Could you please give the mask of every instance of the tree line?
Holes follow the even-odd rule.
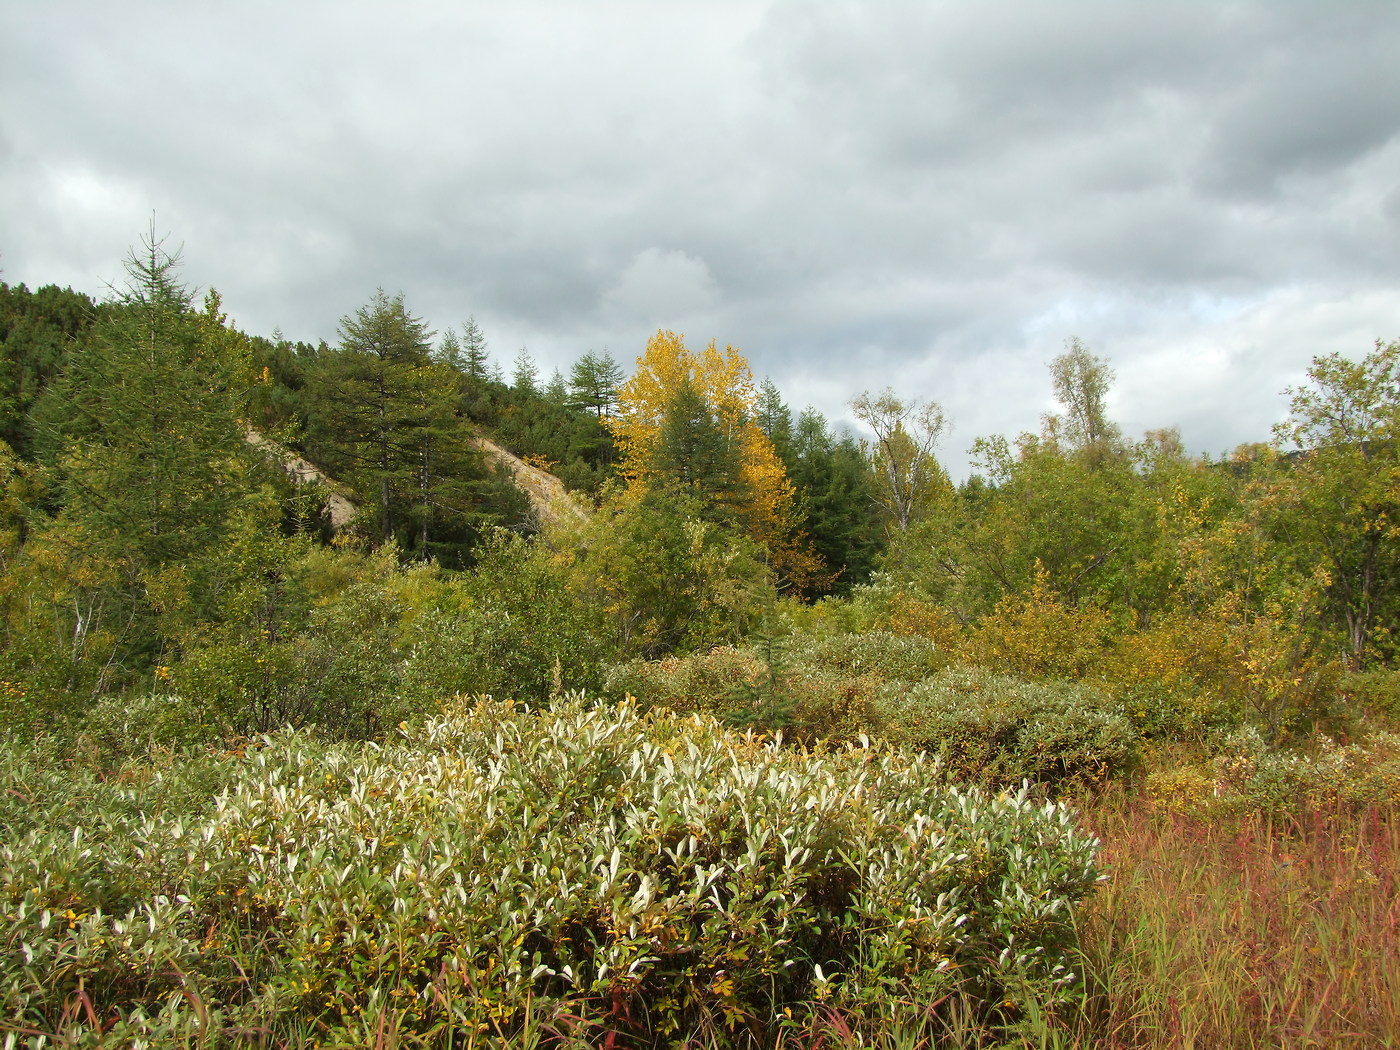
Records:
[[[1014,620],[1036,674],[1074,677],[1086,635],[1132,639],[1159,677],[1204,675],[1206,649],[1230,664],[1231,689],[1276,726],[1296,716],[1338,671],[1391,666],[1396,648],[1397,344],[1378,343],[1362,360],[1318,357],[1273,438],[1217,460],[1188,454],[1172,428],[1128,439],[1107,415],[1112,367],[1074,339],[1049,368],[1060,410],[1020,436],[977,441],[978,472],[956,486],[936,458],[947,422],[937,402],[889,391],[855,394],[850,406],[872,435],[861,442],[809,409],[796,414],[734,347],[689,348],[677,333],[658,331],[627,374],[610,353],[590,351],[546,381],[524,348],[505,377],[474,318],[440,336],[383,290],[342,319],[334,346],[247,335],[229,323],[216,292],[197,300],[154,239],[128,260],[128,286],[106,303],[54,288],[0,285],[0,536],[4,687],[17,718],[68,717],[106,694],[171,687],[222,698],[211,706],[240,729],[332,716],[356,694],[425,698],[442,689],[535,695],[595,683],[608,661],[689,652],[784,628],[808,615],[867,619],[934,637]],[[509,479],[488,466],[474,441],[484,434],[557,475],[596,507],[587,521],[543,527]],[[352,530],[332,536],[317,485],[297,482],[247,439],[251,431],[310,460],[347,489],[361,510]],[[367,732],[388,714],[362,711],[341,721]],[[1050,630],[1051,611],[1072,627]]]

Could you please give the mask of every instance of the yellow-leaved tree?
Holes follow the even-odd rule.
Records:
[[[823,571],[822,562],[797,532],[795,489],[774,446],[756,422],[758,395],[748,363],[737,349],[728,345],[721,351],[713,341],[699,353],[686,348],[682,334],[659,330],[649,341],[633,376],[619,389],[616,411],[606,422],[623,457],[621,471],[633,496],[660,486],[682,484],[698,490],[742,531],[768,551],[774,569],[789,583],[804,587]]]

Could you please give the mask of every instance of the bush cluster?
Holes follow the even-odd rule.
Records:
[[[531,1026],[585,1024],[651,1045],[675,1033],[742,1032],[771,1042],[779,1025],[805,1023],[825,1007],[879,1015],[895,996],[929,1004],[953,983],[975,987],[992,1009],[1075,996],[1077,980],[1064,968],[1074,905],[1095,885],[1095,841],[1077,830],[1068,810],[1018,794],[950,788],[936,762],[878,746],[819,753],[779,747],[704,720],[571,702],[541,714],[488,700],[441,716],[384,745],[327,742],[293,731],[267,738],[243,755],[198,755],[108,779],[4,749],[0,817],[10,833],[0,850],[0,922],[5,942],[0,987],[7,1027],[81,1045],[260,1034],[275,1041],[382,1042],[386,1029],[438,1039],[525,1041]]]
[[[701,654],[650,661],[637,660],[613,666],[606,677],[606,688],[612,695],[631,695],[646,709],[663,708],[682,714],[706,713],[731,726],[772,732],[782,730],[791,740],[853,740],[869,725],[869,706],[880,680],[872,674],[855,675],[789,663],[781,647],[769,652],[761,648],[723,646]]]
[[[1242,726],[1217,743],[1215,754],[1203,763],[1159,764],[1147,777],[1146,788],[1151,798],[1168,808],[1207,816],[1234,813],[1290,814],[1305,806],[1315,809],[1377,805],[1388,807],[1400,803],[1400,735],[1380,730],[1354,743],[1340,744],[1323,735],[1311,740],[1309,750],[1272,746],[1254,726]]]
[[[635,661],[612,668],[606,683],[612,692],[632,694],[648,707],[665,707],[681,713],[706,712],[733,724],[785,730],[803,740],[853,741],[866,734],[937,755],[950,776],[996,784],[1013,784],[1025,779],[1046,783],[1098,781],[1128,769],[1136,753],[1140,732],[1121,704],[1093,686],[1063,682],[1029,682],[974,667],[947,668],[944,651],[927,638],[883,632],[797,637],[785,638],[775,649],[722,647],[700,655],[649,662]]]
[[[1047,783],[1098,782],[1127,770],[1136,753],[1139,734],[1119,704],[1091,686],[1066,682],[1027,682],[980,668],[951,668],[912,686],[884,686],[874,706],[874,730],[893,742],[937,755],[952,775],[965,779],[995,783],[1013,783],[1024,778]]]
[[[947,664],[941,650],[927,639],[874,631],[826,636],[796,635],[744,647],[723,646],[701,654],[650,661],[632,661],[612,667],[606,680],[607,690],[615,695],[631,694],[646,707],[666,707],[678,713],[710,713],[731,725],[762,730],[784,730],[788,736],[810,742],[819,739],[852,740],[871,729],[870,706],[881,684],[892,681],[915,682]]]

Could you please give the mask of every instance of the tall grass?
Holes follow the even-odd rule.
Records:
[[[1082,957],[1090,995],[1076,1034],[1083,1045],[1114,1047],[1363,1047],[1400,1045],[1400,912],[1395,883],[1400,857],[1400,823],[1393,808],[1312,810],[1283,821],[1253,814],[1203,819],[1154,810],[1125,794],[1089,809],[1084,817],[1105,842],[1102,857],[1111,875],[1079,919]]]
[[[890,1050],[1021,1048],[1095,1050],[1138,1048],[1216,1048],[1393,1047],[1400,1043],[1400,817],[1392,807],[1312,809],[1282,820],[1259,815],[1189,816],[1154,807],[1136,792],[1122,790],[1084,805],[1082,820],[1104,841],[1100,857],[1109,875],[1078,916],[1080,967],[1088,990],[1083,1010],[1068,1016],[1028,1009],[1011,1031],[979,1024],[977,1011],[955,995],[930,1004],[905,1003],[871,1039],[834,1014],[783,1045],[838,1050],[869,1046]]]

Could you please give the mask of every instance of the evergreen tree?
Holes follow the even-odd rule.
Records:
[[[539,393],[537,382],[538,376],[538,368],[528,349],[522,346],[516,356],[513,375],[512,389],[515,394],[531,397],[537,397]]]
[[[218,618],[230,571],[224,552],[257,516],[259,467],[245,440],[244,426],[249,380],[249,340],[227,326],[217,294],[210,291],[200,312],[193,309],[191,292],[176,280],[176,262],[152,235],[141,255],[133,253],[127,264],[129,283],[55,384],[57,410],[46,418],[45,442],[55,450],[62,510],[26,544],[23,569],[14,579],[23,583],[7,657],[60,702],[126,685],[191,624]]]
[[[883,547],[884,527],[875,489],[875,478],[859,444],[848,433],[839,438],[833,435],[822,413],[810,408],[801,412],[792,431],[788,454],[789,475],[797,488],[803,528],[815,550],[832,569],[840,573],[830,584],[840,593],[857,584],[866,582]]]
[[[88,338],[99,317],[110,311],[106,306],[100,307],[85,295],[53,286],[42,287],[32,293],[22,284],[12,287],[0,282],[0,438],[24,459],[35,456],[35,430],[30,417],[41,400],[47,400],[42,415],[56,420],[66,415],[65,397],[43,398],[47,389],[66,369],[71,347]],[[50,448],[48,459],[59,450]]]
[[[518,494],[487,471],[480,453],[472,444],[472,429],[462,416],[461,373],[431,358],[431,336],[424,322],[408,313],[400,296],[389,297],[380,289],[368,305],[341,320],[341,350],[326,355],[317,384],[309,443],[333,475],[355,488],[368,507],[369,533],[376,542],[396,541],[407,557],[435,557],[450,565],[461,564],[484,526],[506,518],[511,526],[519,524]]]
[[[129,283],[89,344],[72,357],[61,386],[67,414],[50,422],[50,441],[63,447],[64,514],[85,524],[91,540],[105,545],[135,573],[183,560],[216,543],[246,493],[249,464],[241,421],[250,388],[248,340],[226,328],[217,293],[208,293],[202,313],[192,310],[192,293],[175,278],[178,262],[152,236],[140,257],[133,253],[127,263]]]
[[[576,405],[593,412],[600,419],[611,411],[617,403],[618,390],[623,380],[623,370],[606,350],[600,355],[589,349],[574,365],[569,380],[569,387]]]
[[[453,329],[449,327],[444,334],[435,356],[437,361],[458,373],[466,371],[466,361],[459,338]]]
[[[402,526],[405,507],[413,502],[420,488],[423,430],[431,427],[433,407],[426,396],[422,373],[430,367],[430,336],[425,323],[407,312],[401,295],[390,297],[380,288],[367,305],[341,319],[339,353],[329,354],[324,364],[314,416],[315,433],[331,472],[356,488],[370,504],[376,539],[394,539]]]
[[[666,410],[655,447],[651,452],[654,472],[664,483],[690,490],[701,498],[707,517],[729,521],[744,503],[746,490],[738,444],[724,433],[705,399],[687,377],[675,392]]]
[[[552,371],[551,379],[542,392],[542,396],[551,406],[559,408],[567,407],[569,399],[567,386],[561,372],[557,368]]]
[[[794,437],[792,416],[778,389],[771,379],[765,378],[760,388],[756,414],[756,422],[785,462],[789,461]]]
[[[477,383],[484,383],[491,378],[492,370],[486,342],[483,332],[473,316],[465,322],[461,339],[462,372],[471,380]]]

